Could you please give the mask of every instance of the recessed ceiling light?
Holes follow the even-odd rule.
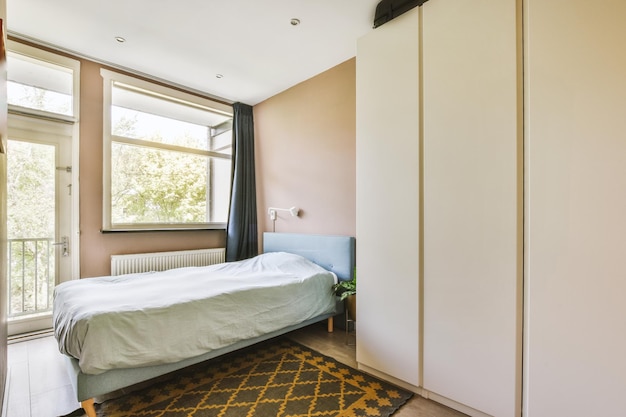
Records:
[[[216,78],[220,79],[224,77],[223,76],[222,74],[216,74]]]
[[[296,18],[292,18],[290,22],[292,26],[296,26],[300,24],[300,20]]]
[[[122,43],[126,42],[126,39],[125,38],[120,36],[117,36],[114,38],[118,43]]]

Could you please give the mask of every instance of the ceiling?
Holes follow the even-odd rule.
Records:
[[[290,87],[355,56],[357,39],[372,29],[375,8],[379,0],[182,0],[175,1],[143,0],[7,0],[7,27],[11,35],[53,46],[96,61],[109,64],[233,102],[241,102],[254,105]],[[296,27],[290,23],[293,17],[301,21]],[[123,44],[115,40],[116,36],[126,38]]]

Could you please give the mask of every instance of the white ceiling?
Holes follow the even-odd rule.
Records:
[[[153,0],[7,0],[7,25],[10,34],[54,46],[97,61],[111,64],[231,101],[254,105],[292,86],[355,56],[357,39],[372,29],[375,7],[380,0],[183,0],[174,1]],[[291,18],[300,18],[301,25],[291,26]],[[126,43],[117,43],[115,36],[125,37]]]

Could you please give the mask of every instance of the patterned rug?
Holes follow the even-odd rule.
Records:
[[[103,403],[96,406],[98,417],[139,416],[162,417],[208,417],[341,416],[390,416],[411,397],[412,393],[389,384],[340,363],[335,360],[287,339],[281,338],[253,346],[195,366],[180,372],[172,379]]]

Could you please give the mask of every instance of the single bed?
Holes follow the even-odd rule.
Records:
[[[164,296],[155,297],[162,290],[158,282],[175,272],[169,271],[139,276],[106,277],[84,280],[93,282],[74,282],[59,291],[59,302],[55,304],[55,334],[61,350],[68,360],[71,380],[78,400],[89,417],[95,416],[94,398],[224,354],[329,318],[329,330],[332,330],[332,318],[340,308],[330,290],[329,271],[332,279],[347,280],[352,279],[355,263],[355,242],[353,237],[342,236],[264,233],[264,254],[243,264],[254,264],[252,271],[265,270],[265,264],[291,275],[302,268],[316,277],[308,279],[298,278],[304,285],[304,290],[289,282],[280,281],[279,277],[267,276],[260,272],[262,279],[251,287],[262,287],[256,295],[231,288],[229,282],[210,285],[220,290],[214,303],[220,305],[216,312],[197,310],[201,299],[187,293],[184,308],[172,305],[168,311],[161,303],[155,311],[153,304],[155,299],[169,299]],[[128,286],[140,279],[146,285],[147,307],[134,311],[115,311],[112,318],[85,307],[91,300],[73,305],[72,300],[91,295],[95,299],[110,291],[111,286],[120,296],[118,300],[111,301],[113,307],[126,304],[139,305],[139,301]],[[183,339],[175,349],[159,346],[159,350],[143,349],[142,340],[131,340],[130,335],[137,335],[149,345],[155,345],[149,339],[174,324],[172,316],[178,316],[192,329],[197,322],[203,330],[198,333],[196,341],[185,341],[189,332],[181,331]],[[241,270],[239,263],[227,263],[211,268],[224,271],[234,281],[254,280],[249,269]],[[95,337],[98,321],[105,330],[101,337],[117,338],[123,344],[113,349],[109,349],[109,341]],[[163,328],[152,329],[145,321],[152,313],[159,315]],[[191,276],[192,283],[197,278],[198,268],[183,268],[178,272]],[[127,315],[140,316],[140,328],[133,328]],[[78,325],[83,316],[93,314],[97,319],[85,320],[90,324],[82,326]],[[250,299],[274,302],[270,305],[246,304]],[[93,348],[90,354],[84,344],[87,333]],[[259,329],[249,329],[250,321],[261,322]],[[152,354],[169,350],[166,360]],[[274,290],[267,287],[267,282],[276,280],[277,286]],[[126,351],[127,355],[107,354],[121,349]],[[75,323],[77,330],[69,331],[68,322]],[[192,284],[192,293],[200,292],[197,284]],[[299,297],[297,303],[281,298]],[[207,322],[217,323],[214,328],[205,326]],[[133,350],[140,353],[139,359],[133,358]],[[227,317],[219,312],[236,312]],[[320,291],[315,287],[328,287],[328,291]],[[243,293],[243,298],[234,297],[234,293]],[[278,316],[265,315],[273,311],[278,312]],[[325,295],[310,296],[315,291]],[[208,320],[207,315],[214,315],[215,320]],[[86,290],[87,284],[96,286]],[[293,286],[295,293],[289,292]]]

